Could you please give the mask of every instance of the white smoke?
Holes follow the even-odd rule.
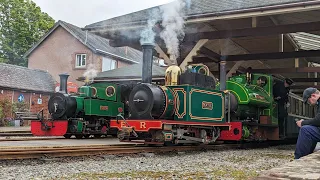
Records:
[[[186,5],[187,9],[190,9],[191,5],[191,0],[186,0]]]
[[[149,14],[148,24],[146,28],[141,32],[140,37],[140,44],[142,44],[149,43],[154,44],[156,34],[153,30],[154,25],[158,22],[161,16],[160,17],[160,13],[159,9],[152,9],[152,10]]]
[[[160,37],[164,40],[167,50],[167,54],[170,54],[170,59],[175,61],[179,56],[179,41],[185,37],[184,29],[185,25],[184,27],[185,22],[184,17],[184,8],[189,9],[191,6],[191,0],[176,0],[168,4],[162,6],[161,5],[159,9],[155,8],[149,13],[148,26],[140,33],[140,44],[151,43],[153,44],[155,41],[156,32],[154,32],[153,28],[158,21],[162,20],[162,24],[163,29],[160,33]]]
[[[168,49],[167,53],[170,54],[170,59],[175,60],[179,57],[179,40],[184,38],[185,33],[184,32],[184,25],[185,21],[183,17],[184,15],[183,9],[186,5],[190,7],[190,1],[187,3],[181,0],[177,0],[171,3],[160,7],[162,14],[162,25],[164,29],[160,34],[160,36],[164,41],[166,45],[167,51]]]
[[[85,81],[86,83],[91,82],[89,83],[93,82],[94,78],[97,76],[98,72],[96,69],[95,65],[94,64],[90,64],[89,63],[88,68],[84,73],[83,76],[85,77]]]

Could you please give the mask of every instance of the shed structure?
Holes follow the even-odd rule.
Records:
[[[301,94],[304,88],[312,86],[320,88],[316,83],[320,81],[318,78],[320,59],[320,35],[320,22],[318,18],[320,15],[320,0],[270,0],[266,1],[258,0],[188,0],[183,10],[185,21],[185,35],[180,44],[180,56],[176,59],[176,63],[183,69],[190,63],[203,63],[207,65],[214,76],[219,78],[219,66],[225,66],[227,71],[226,76],[228,77],[237,72],[243,72],[249,67],[253,67],[253,72],[270,73],[280,78],[290,77],[296,82],[292,88],[293,92]],[[85,29],[105,38],[112,39],[109,43],[113,47],[130,46],[141,51],[140,40],[141,32],[148,26],[148,22],[153,12],[161,12],[164,8],[174,5],[170,3],[164,5],[151,8],[91,24],[86,26]],[[167,65],[174,63],[169,57],[164,41],[161,38],[158,32],[155,38],[156,48],[159,57],[164,59]],[[157,32],[162,30],[161,24],[162,16],[152,28]]]

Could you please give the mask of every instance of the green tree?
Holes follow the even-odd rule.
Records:
[[[41,11],[40,7],[30,0],[0,0],[0,62],[3,62],[23,66],[27,66],[27,60],[23,56],[30,47],[35,43],[54,25],[55,21],[47,14]]]

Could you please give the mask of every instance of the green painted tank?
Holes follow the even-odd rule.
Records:
[[[273,107],[273,100],[272,91],[273,81],[271,75],[261,74],[252,74],[249,76],[242,74],[243,75],[234,76],[230,78],[226,83],[226,89],[232,93],[236,97],[238,107],[236,111],[236,116],[240,119],[259,119],[259,115],[272,115]],[[220,88],[219,83],[216,88],[218,89]]]
[[[121,96],[120,89],[117,85],[109,83],[94,83],[87,86],[84,86],[80,87],[79,92],[79,96],[76,97],[77,105],[78,105],[77,112],[83,111],[86,115],[106,116],[115,117],[121,112],[123,111],[124,106],[122,102],[121,101]]]
[[[225,95],[224,93],[216,90],[188,85],[179,85],[177,86],[167,86],[173,91],[175,102],[175,111],[174,120],[186,121],[203,122],[222,123],[226,122],[225,121],[225,110],[224,112]]]

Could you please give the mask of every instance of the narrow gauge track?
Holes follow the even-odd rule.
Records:
[[[80,146],[47,147],[22,147],[6,149],[7,148],[0,148],[0,160],[26,159],[46,158],[65,157],[84,156],[99,155],[114,154],[112,155],[121,154],[149,153],[163,153],[168,152],[191,151],[218,150],[240,149],[266,148],[272,146],[282,145],[287,144],[293,144],[294,142],[289,141],[277,142],[252,143],[236,144],[218,144],[210,145],[188,146],[152,146],[152,147],[141,144],[132,144],[102,145]]]
[[[7,136],[32,136],[34,135],[30,132],[29,131],[25,132],[2,132],[0,133],[0,137]]]
[[[56,137],[52,138],[51,136],[51,138],[41,137],[37,138],[31,137],[25,138],[27,137],[15,138],[11,138],[10,136],[6,136],[8,137],[5,137],[5,139],[0,139],[0,142],[5,141],[31,141],[46,140],[53,140],[66,139],[63,137]]]
[[[25,137],[23,136],[18,138],[14,136],[8,135],[10,136],[6,136],[2,137],[0,135],[0,142],[3,141],[30,141],[47,140],[72,140],[79,141],[83,140],[98,139],[104,139],[108,140],[109,139],[114,137],[110,137],[94,138],[89,138],[79,139],[73,138],[67,139],[64,137],[63,136],[59,137],[51,137],[53,136],[45,137],[30,136]]]
[[[77,156],[99,155],[112,154],[123,154],[146,153],[160,153],[178,151],[190,151],[213,150],[224,150],[232,148],[236,148],[240,146],[238,144],[218,145],[212,145],[190,146],[175,146],[153,147],[141,145],[135,145],[129,144],[127,145],[103,145],[91,146],[83,147],[85,146],[62,147],[38,148],[29,148],[29,147],[10,149],[0,149],[0,160],[26,159],[47,158],[63,157],[72,156],[72,157]]]

